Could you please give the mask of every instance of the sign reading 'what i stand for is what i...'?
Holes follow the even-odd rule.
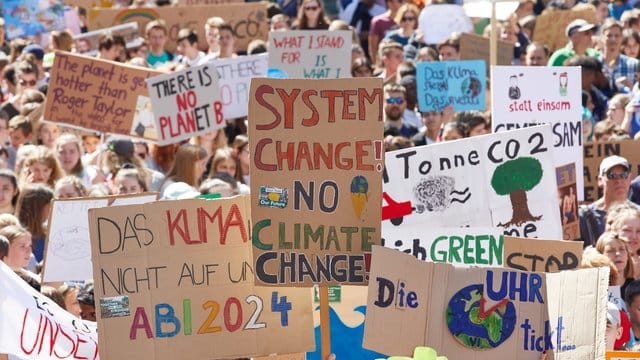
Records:
[[[293,79],[261,79],[252,80],[249,113],[249,131],[252,160],[251,175],[251,211],[253,223],[253,241],[256,278],[257,283],[267,285],[283,284],[297,286],[348,284],[358,285],[367,284],[366,274],[371,246],[380,243],[381,174],[384,158],[382,138],[382,79],[375,78],[315,80]]]
[[[195,67],[189,68],[173,73],[156,76],[147,80],[151,102],[158,132],[158,145],[165,145],[188,139],[196,135],[206,133],[225,126],[223,111],[223,106],[221,101],[218,80],[218,72],[212,64],[205,64]]]
[[[441,111],[448,106],[452,106],[454,111],[485,110],[486,82],[486,63],[482,60],[467,60],[463,61],[423,62],[417,64],[417,90],[419,111]]]

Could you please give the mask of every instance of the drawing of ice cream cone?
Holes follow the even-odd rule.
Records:
[[[358,175],[353,178],[351,184],[351,192],[352,204],[357,218],[361,219],[367,200],[368,188],[368,181],[364,176]]]

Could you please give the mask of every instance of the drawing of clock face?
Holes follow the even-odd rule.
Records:
[[[483,297],[483,284],[474,284],[463,288],[453,295],[448,304],[446,312],[446,320],[448,329],[458,342],[468,348],[482,350],[489,350],[497,347],[509,338],[514,331],[517,320],[515,306],[510,300],[506,299],[486,309]]]

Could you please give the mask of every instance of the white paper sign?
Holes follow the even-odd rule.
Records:
[[[506,235],[550,239],[561,239],[562,235],[557,198],[555,173],[552,161],[552,141],[551,126],[540,126],[393,151],[385,154],[385,172],[383,178],[382,234],[384,239],[403,239],[403,227],[430,227],[494,226],[503,228]]]
[[[351,61],[352,31],[329,31],[325,30],[311,31],[269,31],[269,68],[279,73],[281,77],[292,78],[312,78],[316,79],[333,78],[346,78],[351,77]]]
[[[7,265],[0,261],[0,308],[2,312],[0,318],[0,352],[17,356],[26,359],[56,360],[61,359],[99,359],[96,327],[96,323],[81,320],[75,317],[55,304],[52,300],[37,292],[15,274]]]
[[[423,31],[425,44],[437,44],[445,40],[454,32],[473,32],[473,24],[461,6],[449,4],[442,4],[440,5],[428,5],[422,10],[419,16],[419,21],[418,28]]]
[[[156,76],[146,79],[153,110],[158,136],[157,144],[164,145],[174,143],[224,127],[225,123],[219,91],[218,75],[214,65],[207,63],[202,65],[185,69],[181,71]]]
[[[158,193],[119,197],[90,198],[65,200],[54,200],[52,204],[51,217],[49,224],[49,232],[46,245],[43,282],[49,282],[93,279],[93,268],[91,260],[91,248],[88,223],[88,209],[122,205],[141,204],[157,200]],[[110,201],[114,202],[109,205]]]
[[[493,227],[462,227],[442,228],[430,227],[426,228],[422,225],[407,225],[398,227],[391,238],[382,238],[382,245],[388,248],[396,249],[405,253],[412,255],[418,259],[423,261],[448,263],[463,266],[503,267],[504,249],[503,232],[501,228]]]
[[[579,67],[539,67],[517,66],[495,66],[491,68],[492,90],[492,121],[493,131],[497,132],[540,124],[552,124],[554,150],[553,155],[555,168],[575,162],[576,169],[583,169],[582,128],[582,101],[581,72]],[[578,201],[582,201],[584,196],[584,177],[579,173],[575,178],[577,186]]]
[[[248,108],[250,84],[251,78],[256,77],[264,77],[267,75],[268,61],[267,54],[258,54],[231,58],[219,59],[212,62],[217,70],[219,78],[219,89],[223,108],[224,118],[229,119],[248,116]]]

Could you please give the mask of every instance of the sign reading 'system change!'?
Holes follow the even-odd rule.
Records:
[[[367,284],[366,272],[371,245],[380,243],[381,195],[383,159],[382,79],[289,80],[260,78],[252,80],[249,111],[252,165],[251,170],[251,206],[253,225],[252,237],[256,279],[259,284],[275,285],[308,286],[312,284]]]

